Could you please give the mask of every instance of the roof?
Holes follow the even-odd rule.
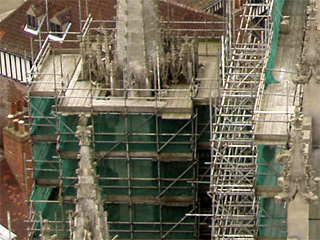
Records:
[[[62,24],[69,22],[71,22],[71,8],[69,7],[67,8],[66,8],[55,14],[54,17],[56,17],[58,21]]]
[[[24,28],[26,24],[26,13],[31,5],[39,0],[29,0],[24,3],[7,17],[0,22],[0,48],[12,53],[24,56],[25,54],[31,58],[31,47],[30,41],[33,40],[33,48],[34,52],[32,56],[36,56],[39,49],[38,37],[34,37],[34,36],[25,32]],[[80,27],[79,20],[79,4],[78,0],[48,0],[48,16],[50,20],[56,13],[58,13],[69,7],[70,7],[73,21],[69,32],[79,32]],[[113,6],[116,4],[116,0],[88,0],[88,12],[90,12],[95,19],[108,20],[113,20],[116,13],[116,11]],[[61,44],[54,44],[58,47],[67,48],[72,48],[79,47],[79,45],[69,40],[77,40],[77,34],[69,34],[65,42]],[[85,0],[81,0],[81,12],[82,19],[86,19],[86,7]],[[41,28],[43,32],[47,29],[46,20]],[[45,39],[47,34],[42,34],[40,38]]]
[[[30,7],[33,11],[37,17],[42,15],[45,11],[46,5],[45,7],[45,2],[42,0],[38,0],[36,1],[32,4],[31,5]]]
[[[28,223],[27,224],[28,216],[28,208],[25,203],[26,199],[25,193],[23,192],[5,159],[1,157],[1,149],[0,151],[0,205],[0,224],[7,228],[8,228],[7,215],[7,211],[9,211],[11,216],[11,231],[18,236],[20,240],[26,239],[27,235],[27,231]],[[5,235],[5,233],[0,233],[0,235]]]
[[[163,0],[159,2],[158,7],[160,14],[160,19],[164,21],[163,25],[165,29],[170,29],[174,32],[179,30],[178,34],[182,36],[187,35],[192,36],[196,35],[196,36],[200,37],[206,36],[210,38],[214,38],[221,37],[222,33],[221,31],[224,27],[222,23],[223,19],[222,17],[215,15],[209,14],[203,11],[199,10],[183,5],[171,0]]]
[[[80,27],[79,18],[79,4],[81,7],[81,19],[86,20],[87,12],[91,14],[94,20],[115,20],[116,12],[116,6],[117,0],[80,0],[80,5],[78,0],[48,0],[48,14],[50,19],[59,12],[67,8],[71,8],[72,24],[66,39],[62,44],[58,43],[54,44],[55,47],[68,48],[74,48],[79,47],[79,43],[71,42],[73,40],[77,40],[77,34],[71,34],[79,31]],[[26,13],[30,6],[35,3],[39,4],[39,0],[27,0],[7,17],[0,22],[0,48],[14,54],[31,57],[31,46],[30,41],[33,41],[33,56],[35,56],[39,50],[39,38],[25,32],[24,28],[26,24]],[[191,34],[197,34],[199,29],[222,28],[221,24],[190,24],[189,21],[193,22],[205,21],[210,22],[217,21],[221,22],[221,18],[216,17],[201,11],[191,8],[170,0],[159,0],[158,5],[160,19],[167,21],[179,21],[176,23],[164,23],[164,28],[175,29],[184,29],[187,31],[179,31],[180,35]],[[41,30],[43,31],[47,28],[45,20]],[[108,27],[115,28],[115,23],[110,23]],[[42,33],[41,39],[45,39],[47,33]],[[212,37],[212,31],[209,36]],[[215,37],[221,36],[221,33]],[[205,33],[203,31],[200,35]],[[86,8],[88,5],[88,11]]]

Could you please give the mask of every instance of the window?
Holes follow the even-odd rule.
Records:
[[[58,24],[54,24],[56,23],[51,22],[50,27],[51,32],[52,30],[52,34],[57,36],[61,38],[62,38],[63,34],[61,28],[62,27]]]
[[[36,17],[35,17],[31,15],[27,14],[27,24],[28,28],[32,29],[37,30],[38,26],[37,20]]]

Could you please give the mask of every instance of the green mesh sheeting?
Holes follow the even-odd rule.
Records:
[[[115,114],[115,115],[108,114],[106,115],[99,115],[94,117],[94,125],[96,136],[96,151],[126,151],[126,142],[129,142],[129,151],[134,152],[152,152],[156,151],[155,118],[151,116],[145,115],[129,115],[127,118],[122,115]]]
[[[59,175],[59,168],[58,159],[52,157],[56,155],[55,153],[56,151],[56,146],[54,143],[38,142],[34,142],[33,152],[34,164],[35,172],[34,170],[34,175],[36,179],[58,179]]]
[[[195,218],[184,216],[190,211],[195,192],[193,182],[195,178],[195,168],[192,164],[191,157],[193,141],[192,134],[194,130],[194,122],[185,120],[164,120],[151,115],[141,115],[101,114],[90,117],[87,125],[93,125],[92,145],[96,153],[111,151],[143,152],[142,156],[149,151],[152,156],[158,153],[169,153],[160,156],[171,158],[166,161],[155,161],[154,157],[132,157],[129,161],[125,158],[117,157],[102,158],[98,161],[97,172],[100,176],[99,183],[102,189],[102,198],[107,197],[115,198],[123,196],[144,199],[151,199],[152,203],[132,204],[116,204],[106,203],[105,207],[108,211],[108,221],[110,225],[112,236],[119,233],[119,239],[160,239],[163,234],[172,229],[165,239],[195,239]],[[34,146],[39,158],[54,159],[53,155],[57,155],[56,150],[60,151],[62,156],[68,156],[63,154],[73,153],[72,157],[79,152],[79,141],[75,135],[78,123],[78,115],[71,115],[65,116],[59,115],[59,131],[60,135],[58,148],[46,142]],[[76,172],[79,159],[62,158],[61,164],[62,170],[63,196],[71,200],[76,194],[75,184],[77,183]],[[43,218],[51,220],[55,217],[60,221],[67,219],[65,214],[66,208],[74,209],[66,204],[60,205],[49,202],[42,209]],[[67,236],[68,224],[58,227],[60,236]],[[48,199],[57,199],[57,189],[52,188]],[[174,161],[177,153],[184,153],[178,155],[186,157],[185,161],[181,161],[181,157]],[[53,167],[55,165],[47,165],[46,168]],[[203,116],[203,122],[208,120]],[[160,200],[166,201],[160,205]],[[162,197],[157,198],[161,192]],[[181,224],[176,224],[182,219]]]
[[[274,3],[272,11],[273,25],[273,38],[272,42],[271,51],[267,65],[267,69],[265,73],[266,81],[266,88],[269,84],[274,83],[278,83],[278,82],[273,76],[273,72],[269,69],[273,69],[275,64],[277,53],[278,40],[279,36],[279,31],[282,18],[281,17],[282,10],[286,0],[274,0]]]
[[[126,151],[126,146],[130,152],[157,152],[157,133],[156,126],[157,120],[155,116],[143,115],[129,115],[125,118],[123,115],[111,114],[103,115],[94,116],[95,144],[96,148],[96,152],[105,151]],[[182,153],[191,152],[190,142],[191,136],[191,123],[186,125],[177,136],[173,135],[188,122],[183,120],[163,120],[158,118],[159,124],[159,148],[161,148],[161,153]]]
[[[259,227],[259,237],[274,238],[280,239],[279,238],[287,239],[286,231],[287,229],[286,219],[287,219],[286,213],[286,209],[283,204],[276,203],[274,198],[261,198],[260,200],[260,204],[259,219],[258,223]]]
[[[172,186],[164,192],[163,196],[173,196],[192,197],[194,194],[192,185],[190,182],[193,178],[193,173],[192,168],[188,171],[185,170],[193,163],[187,162],[160,162],[160,172],[161,182],[158,181],[158,164],[157,162],[145,159],[132,159],[129,164],[125,159],[109,159],[100,161],[97,168],[97,172],[101,178],[107,177],[110,179],[100,179],[100,186],[103,186],[103,193],[106,195],[129,195],[129,190],[131,195],[136,196],[158,196],[160,190],[163,191],[170,185]],[[171,185],[175,179],[185,172],[180,180]],[[128,171],[130,175],[130,181],[128,181]],[[127,170],[129,166],[130,171]]]
[[[160,207],[156,205],[144,204],[133,204],[131,207],[126,204],[106,204],[105,209],[108,213],[108,220],[110,228],[110,232],[112,236],[118,234],[120,239],[180,239],[182,240],[195,239],[194,234],[194,223],[195,219],[192,217],[185,218],[185,214],[192,209],[189,207],[180,207],[164,206]],[[132,211],[132,224],[130,224],[130,207]],[[182,218],[183,220],[180,225],[175,226]],[[130,232],[130,228],[134,229],[133,230],[132,236]],[[168,232],[165,238],[161,238]]]
[[[279,186],[278,182],[278,178],[279,176],[280,178],[283,167],[283,165],[277,162],[276,159],[277,155],[281,153],[282,150],[278,148],[275,146],[265,146],[262,145],[258,146],[258,157],[257,161],[258,165],[258,170],[257,185],[270,186]]]
[[[100,178],[99,184],[100,182],[100,186],[104,186],[103,191],[104,194],[109,195],[128,195],[128,181],[124,179],[118,179],[121,178],[127,178],[127,165],[126,160],[122,159],[110,159],[108,160],[104,160],[100,161],[98,166],[97,168],[97,172],[100,176],[101,177],[107,177],[110,179],[106,180],[101,180]],[[147,171],[150,169],[148,168],[145,170]]]
[[[32,123],[31,134],[34,135],[55,135],[56,131],[57,131],[56,124],[56,120],[52,110],[52,108],[55,103],[54,99],[48,98],[30,98],[31,113]]]
[[[41,232],[41,228],[40,219],[44,219],[48,220],[52,228],[52,234],[57,234],[57,239],[64,239],[69,235],[67,230],[69,229],[68,222],[68,211],[70,210],[74,211],[74,204],[69,204],[65,203],[62,205],[58,202],[50,202],[50,200],[57,200],[58,196],[58,189],[47,187],[36,187],[33,192],[31,198],[34,202],[35,209],[36,215],[36,223],[35,228],[36,230],[34,234],[35,237],[39,237]],[[63,223],[65,220],[67,223]],[[43,202],[48,200],[48,202]]]
[[[258,218],[259,232],[259,236],[263,237],[286,238],[286,210],[283,205],[277,204],[273,198],[260,198],[260,209]],[[281,153],[283,149],[275,146],[266,146],[262,145],[258,147],[258,160],[257,158],[258,167],[257,186],[265,186],[272,187],[279,186],[278,181],[278,177],[280,177],[283,169],[283,165],[276,161],[276,157]]]
[[[192,151],[191,145],[192,135],[192,123],[190,123],[186,126],[184,125],[186,125],[188,121],[186,120],[161,120],[160,125],[160,145],[161,147],[166,146],[159,152],[164,153],[191,153]],[[180,131],[178,135],[174,135],[181,129],[183,130],[181,131]]]
[[[93,124],[94,132],[95,152],[119,151],[144,152],[157,152],[157,146],[160,148],[159,153],[191,153],[192,126],[193,122],[188,123],[188,120],[164,120],[158,117],[158,132],[157,134],[156,124],[157,120],[155,116],[143,115],[129,115],[126,117],[119,114],[103,114],[94,116],[91,122],[91,118],[88,124]],[[74,152],[79,150],[78,139],[74,136],[78,122],[78,116],[74,115],[67,116],[60,116],[60,127],[61,139],[60,150]],[[159,135],[159,145],[157,145],[157,135]],[[181,132],[177,133],[181,128]]]
[[[52,192],[52,188],[46,187],[35,187],[32,193],[31,200],[36,201],[44,201],[48,200]],[[47,203],[45,202],[34,202],[35,208],[36,213],[38,214],[43,212]]]
[[[41,214],[42,214],[42,219],[46,219],[48,220],[50,225],[51,225],[52,230],[51,234],[57,234],[57,239],[69,239],[69,229],[68,214],[69,210],[74,212],[75,208],[74,204],[68,204],[64,203],[63,205],[56,203],[51,202],[46,204],[46,206],[44,210]],[[38,238],[41,233],[40,223],[40,219],[38,214],[36,221],[37,220],[36,226],[36,231],[34,232],[34,236]],[[49,200],[53,200],[51,199],[49,198]]]
[[[77,179],[76,170],[77,169],[79,168],[78,163],[79,161],[76,159],[63,159],[62,162],[62,173],[63,177],[64,195],[67,196],[75,196],[76,194],[75,184],[77,183]]]
[[[163,162],[165,163],[161,163],[161,178],[163,179],[162,183],[163,187],[168,187],[173,181],[173,180],[178,178],[180,174],[181,174],[193,163],[187,162]],[[194,194],[192,184],[193,170],[192,168],[182,176],[181,180],[180,180],[170,187],[170,189],[166,191],[163,195],[164,196],[188,196],[192,197]]]
[[[59,150],[69,152],[79,152],[79,140],[75,135],[77,129],[78,123],[78,115],[69,115],[67,116],[59,116],[60,118],[59,130],[61,135],[60,136],[60,141]]]
[[[156,134],[155,136],[156,128],[156,124],[155,117],[145,116],[133,115],[129,115],[128,118],[128,132],[133,134],[131,134],[128,138],[129,142],[129,147],[130,151],[135,152],[151,152],[156,151]],[[122,130],[123,134],[125,131]]]
[[[198,142],[201,143],[209,143],[210,141],[210,106],[198,106],[198,112],[197,110],[198,118],[198,122],[197,127],[199,136],[198,138]]]

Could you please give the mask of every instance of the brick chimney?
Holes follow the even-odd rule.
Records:
[[[23,191],[26,192],[26,186],[25,165],[28,168],[32,167],[32,165],[24,163],[26,159],[31,159],[32,156],[31,151],[31,145],[29,133],[26,130],[24,121],[22,116],[27,112],[23,112],[23,107],[22,109],[20,104],[12,103],[11,108],[11,114],[9,114],[7,118],[8,122],[7,126],[3,128],[3,140],[4,152],[6,160],[12,172],[20,186]],[[31,192],[32,183],[31,178],[29,178],[28,183],[28,196]]]

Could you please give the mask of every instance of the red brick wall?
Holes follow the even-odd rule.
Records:
[[[7,129],[9,128],[4,128],[3,133],[4,152],[6,160],[11,169],[12,172],[20,186],[23,191],[26,191],[25,175],[25,171],[24,166],[25,166],[24,159],[31,159],[31,146],[30,139],[27,133],[23,135],[20,135],[19,132],[15,132],[12,130]],[[28,184],[28,189],[31,189],[32,185],[31,178]],[[28,168],[33,167],[29,164]]]

